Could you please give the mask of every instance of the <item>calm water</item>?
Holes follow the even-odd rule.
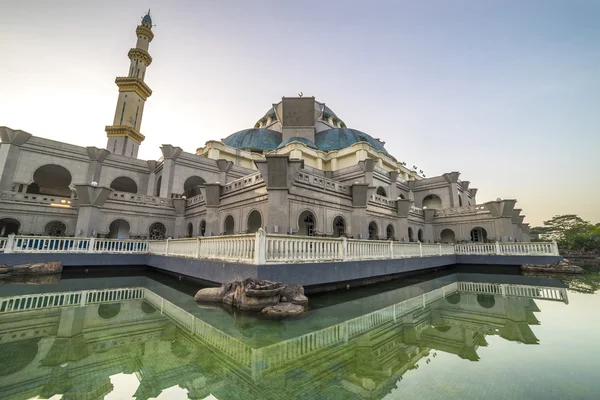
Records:
[[[191,296],[197,288],[157,275],[98,277],[65,274],[60,281],[43,284],[6,283],[0,287],[0,399],[306,399],[600,399],[600,317],[599,273],[565,283],[557,279],[462,272],[429,275],[347,291],[310,296],[311,308],[301,319],[265,320],[252,315],[227,312],[224,308],[196,305]]]

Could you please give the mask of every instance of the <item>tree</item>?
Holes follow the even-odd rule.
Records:
[[[566,231],[581,225],[590,224],[577,215],[573,214],[568,214],[564,215],[556,215],[551,219],[543,222],[543,226],[534,227],[530,230],[532,235],[543,235],[546,239],[550,239],[560,241],[563,239]]]

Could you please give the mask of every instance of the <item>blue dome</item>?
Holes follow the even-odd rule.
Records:
[[[325,104],[324,107],[323,114],[326,116],[331,116],[337,118],[338,118],[336,114],[328,107]]]
[[[147,23],[152,24],[152,20],[149,14],[147,14],[143,17],[142,22],[149,22]]]
[[[336,128],[318,132],[315,136],[315,143],[318,149],[325,151],[337,150],[349,147],[358,142],[366,142],[374,149],[388,154],[382,143],[363,132],[354,129],[344,128]]]
[[[282,140],[282,133],[266,129],[258,129],[246,129],[235,133],[222,140],[223,143],[228,146],[240,149],[244,149],[264,151],[268,151],[275,150]]]
[[[282,142],[277,148],[282,148],[289,144],[290,143],[297,142],[305,144],[308,147],[315,149],[317,149],[317,146],[311,141],[310,140],[303,137],[293,137]]]

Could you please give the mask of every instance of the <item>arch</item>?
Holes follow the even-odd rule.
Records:
[[[66,235],[67,227],[65,223],[60,221],[51,221],[45,225],[44,232],[45,235],[47,236],[62,237]]]
[[[387,193],[384,187],[380,186],[376,188],[376,194],[380,196],[387,197]]]
[[[419,242],[423,242],[423,230],[421,229],[419,229],[417,234],[417,238]]]
[[[462,197],[460,194],[458,197],[459,203],[459,207],[462,207],[463,205]]]
[[[224,234],[226,235],[230,235],[234,234],[235,224],[235,223],[234,219],[232,215],[229,215],[225,218],[224,223]]]
[[[156,312],[156,310],[149,302],[145,301],[143,301],[141,305],[141,309],[143,313],[147,314],[151,314],[155,312]]]
[[[408,238],[409,242],[413,242],[414,240],[414,236],[413,229],[410,227],[408,227]]]
[[[386,228],[386,236],[387,240],[393,240],[395,237],[395,232],[394,228],[392,224],[388,224]]]
[[[199,236],[205,236],[206,232],[206,221],[202,219],[199,225]]]
[[[148,232],[150,240],[161,240],[165,239],[166,235],[166,229],[165,225],[160,222],[156,222],[152,224],[151,224],[149,228],[149,232]]]
[[[249,213],[247,221],[247,232],[250,233],[254,233],[258,231],[262,226],[262,217],[259,211],[257,210],[253,210]]]
[[[455,305],[461,302],[461,296],[459,293],[455,293],[445,298],[448,303]]]
[[[378,228],[377,224],[373,221],[369,223],[368,229],[369,237],[368,235],[369,240],[376,240],[378,237]]]
[[[482,294],[478,294],[477,297],[477,301],[481,307],[489,309],[490,308],[494,307],[495,303],[495,297],[492,295]]]
[[[20,222],[18,220],[11,218],[2,218],[4,219],[0,219],[0,237],[6,237],[11,234],[18,234],[21,226]]]
[[[299,215],[298,224],[299,227],[298,234],[305,236],[314,236],[316,229],[316,219],[313,213],[309,210],[305,210]]]
[[[108,304],[103,304],[99,305],[97,312],[99,317],[103,319],[111,319],[116,317],[120,312],[121,308],[121,304],[119,303],[112,303]]]
[[[108,237],[111,238],[125,239],[129,239],[130,235],[130,226],[129,222],[123,219],[117,219],[112,221],[109,227],[109,232]]]
[[[26,192],[33,194],[40,194],[64,197],[71,197],[71,190],[69,186],[72,181],[72,175],[65,167],[58,165],[48,164],[40,167],[33,173],[33,182],[28,187]]]
[[[445,230],[444,228],[440,234],[440,239],[442,243],[455,243],[455,234],[451,229],[447,228]]]
[[[155,195],[156,197],[160,197],[161,186],[162,182],[162,176],[159,176],[156,182],[155,191]]]
[[[398,199],[400,199],[404,200],[405,198],[406,197],[402,194],[399,194]]]
[[[187,226],[187,237],[189,238],[193,237],[193,225],[190,221]]]
[[[0,344],[0,358],[6,362],[0,363],[0,377],[8,376],[22,370],[36,358],[39,349],[38,344],[42,337],[30,338]]]
[[[439,196],[438,196],[434,194],[429,194],[423,199],[422,206],[431,209],[441,209],[442,207],[442,202]]]
[[[183,194],[188,198],[194,197],[200,193],[198,186],[203,185],[207,182],[204,179],[198,176],[192,176],[187,178],[184,184],[184,189]]]
[[[488,242],[487,232],[484,228],[478,227],[476,227],[472,229],[470,233],[470,237],[472,242],[484,243]]]
[[[345,219],[341,216],[336,216],[333,221],[333,236],[336,237],[342,237],[346,235],[346,224]]]
[[[132,193],[137,194],[138,190],[136,182],[132,179],[128,177],[123,176],[115,179],[111,182],[110,187],[116,191],[123,192]]]

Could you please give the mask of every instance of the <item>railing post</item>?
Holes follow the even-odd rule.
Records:
[[[341,246],[340,251],[340,258],[345,261],[347,258],[347,239],[346,237],[342,237],[341,239],[340,246]]]
[[[15,235],[13,234],[9,234],[5,246],[4,253],[12,253],[15,245]]]
[[[501,291],[502,297],[506,297],[506,285],[502,284],[500,284]]]
[[[558,246],[556,240],[552,240],[553,248],[554,255],[558,256],[560,255],[559,252]]]
[[[496,255],[499,255],[500,253],[500,245],[498,241],[495,242],[495,247]]]
[[[167,256],[169,251],[169,240],[171,239],[167,238],[165,244],[165,256]]]
[[[419,249],[420,257],[423,257],[422,243],[419,240]]]
[[[260,227],[256,234],[255,242],[254,257],[254,263],[257,265],[262,265],[266,264],[266,235],[265,231]]]
[[[394,258],[393,247],[393,241],[390,241],[389,243],[389,247],[390,259],[393,259]]]
[[[196,245],[195,258],[199,258],[200,250],[200,245],[201,239],[199,235],[197,238],[196,236]]]
[[[95,250],[95,238],[93,237],[91,237],[88,244],[88,253],[93,253]]]
[[[439,255],[442,256],[442,245],[440,241],[439,246]]]

